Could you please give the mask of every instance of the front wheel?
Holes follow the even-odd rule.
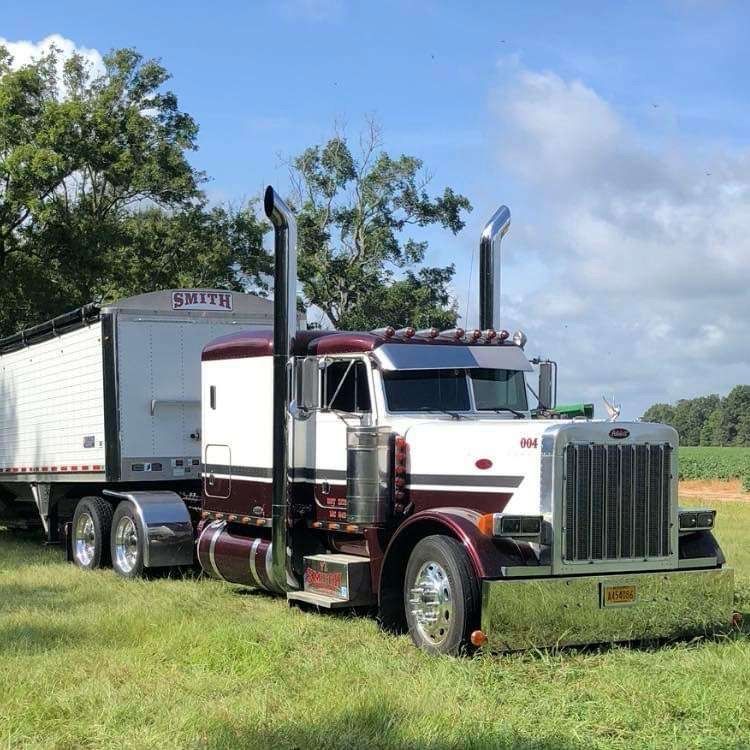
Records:
[[[479,627],[480,605],[479,584],[467,554],[462,545],[453,538],[442,535],[433,535],[418,541],[411,554],[407,566],[404,584],[404,597],[406,618],[410,634],[415,645],[431,653],[457,655],[471,650],[469,639],[472,631]]]
[[[111,549],[112,565],[115,572],[125,578],[136,578],[144,576],[144,541],[136,515],[136,509],[130,501],[123,501],[117,507],[112,521],[111,534]]]

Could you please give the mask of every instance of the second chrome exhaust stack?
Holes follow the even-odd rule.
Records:
[[[499,326],[500,298],[500,280],[501,266],[500,248],[502,239],[509,229],[511,217],[509,208],[503,204],[497,210],[484,227],[480,240],[479,277],[479,326],[480,330],[494,329]]]

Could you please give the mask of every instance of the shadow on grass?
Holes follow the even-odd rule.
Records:
[[[37,653],[47,653],[58,649],[79,648],[82,642],[86,637],[79,628],[57,625],[5,625],[0,631],[0,654]]]
[[[470,734],[444,739],[438,738],[440,724],[426,728],[422,717],[404,716],[400,710],[379,702],[335,716],[316,716],[278,721],[263,727],[248,727],[241,724],[208,720],[205,729],[195,741],[194,748],[236,748],[240,747],[269,748],[289,750],[355,748],[398,748],[405,750],[494,749],[512,748],[516,750],[580,750],[590,747],[590,743],[542,733],[542,727],[547,726],[540,720],[540,734],[536,737],[522,735],[508,726],[487,723],[474,725]],[[439,718],[440,706],[435,706],[436,714]]]

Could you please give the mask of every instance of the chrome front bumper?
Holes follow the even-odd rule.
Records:
[[[734,576],[732,568],[554,578],[487,580],[482,581],[482,609],[481,628],[488,639],[487,648],[491,650],[511,650],[672,637],[708,633],[729,626],[733,610]],[[605,588],[635,586],[635,601],[631,604],[604,604]]]

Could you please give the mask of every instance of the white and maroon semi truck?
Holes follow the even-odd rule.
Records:
[[[556,367],[543,360],[533,409],[529,403],[527,377],[534,368],[524,352],[525,336],[500,330],[495,320],[500,243],[511,217],[503,206],[486,225],[480,244],[480,328],[472,332],[381,328],[370,332],[300,331],[296,306],[296,233],[293,215],[271,187],[265,194],[265,210],[275,229],[275,300],[211,290],[179,290],[146,294],[101,308],[91,306],[0,342],[0,523],[22,525],[36,514],[51,540],[65,540],[70,559],[83,569],[110,565],[124,578],[198,564],[208,575],[236,584],[258,587],[319,608],[375,608],[384,627],[408,630],[417,645],[435,653],[457,653],[478,646],[501,650],[706,633],[730,624],[734,578],[713,535],[714,512],[677,508],[677,434],[666,425],[553,418]]]

